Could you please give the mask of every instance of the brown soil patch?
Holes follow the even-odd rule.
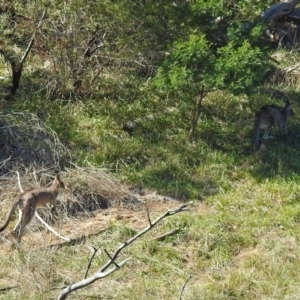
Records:
[[[153,220],[168,210],[178,208],[182,203],[170,198],[160,196],[158,195],[153,194],[141,197],[142,208],[138,210],[133,210],[120,206],[112,207],[94,212],[92,216],[80,215],[68,219],[58,220],[58,222],[52,225],[54,229],[62,235],[71,239],[78,239],[100,234],[106,230],[107,230],[111,223],[120,224],[126,224],[137,230],[141,230],[149,224],[147,213],[147,209],[149,211],[150,217]],[[44,228],[35,218],[29,226],[22,239],[22,244],[32,247],[41,245],[41,241],[45,244],[53,246],[62,243],[62,240],[57,237]],[[1,246],[0,250],[0,254],[11,250],[11,247],[14,247],[15,243],[14,239],[9,231],[6,229],[0,236],[0,242]],[[191,213],[202,214],[211,211],[211,207],[209,207],[203,203],[191,204]]]
[[[248,249],[245,249],[236,255],[234,263],[235,263],[235,265],[239,266],[239,267],[243,265],[245,262],[254,257],[260,255],[260,251],[259,248],[252,248]]]
[[[59,220],[52,225],[54,229],[62,235],[71,239],[77,239],[81,237],[86,237],[98,234],[106,230],[112,222],[116,224],[126,224],[137,230],[139,230],[145,227],[149,224],[148,220],[147,211],[148,209],[151,219],[153,220],[168,210],[178,208],[182,203],[170,198],[151,195],[149,197],[143,196],[141,200],[142,208],[137,211],[118,206],[96,211],[92,216],[80,215],[67,219]],[[61,243],[62,241],[43,227],[35,217],[34,219],[28,226],[28,228],[22,239],[22,244],[26,244],[32,247],[40,245],[53,245]],[[4,253],[10,250],[15,242],[13,237],[7,228],[0,236],[0,244],[1,246],[0,253]],[[204,204],[200,203],[195,205],[191,210],[195,213],[202,213],[210,209]],[[14,220],[9,228],[13,227],[16,220]]]

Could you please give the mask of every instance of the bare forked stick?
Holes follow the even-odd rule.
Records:
[[[127,247],[144,234],[149,231],[159,222],[165,218],[172,215],[176,214],[180,212],[186,211],[188,210],[187,206],[191,203],[187,203],[174,210],[169,210],[152,222],[148,212],[148,217],[149,225],[134,236],[126,241],[116,250],[112,256],[107,253],[106,249],[105,251],[109,258],[107,262],[95,273],[93,275],[67,287],[62,290],[57,299],[58,300],[65,300],[69,293],[87,286],[99,279],[106,277],[119,269],[126,264],[130,257],[126,259],[119,263],[116,263],[116,260],[123,249]],[[111,267],[109,270],[105,271],[110,265]]]
[[[0,167],[4,166],[6,162],[10,160],[11,158],[11,156],[8,157],[8,158],[0,162],[1,166]]]
[[[37,212],[38,211],[35,211],[35,215],[38,219],[47,229],[58,237],[64,240],[69,241],[70,241],[70,239],[61,235],[58,233],[49,225],[43,220]],[[21,192],[23,192],[23,189],[21,185],[19,172],[17,171],[16,170],[18,181],[18,185]]]
[[[186,280],[182,288],[180,293],[179,300],[182,300],[183,293],[186,286],[188,282],[192,277],[192,275],[190,275]]]

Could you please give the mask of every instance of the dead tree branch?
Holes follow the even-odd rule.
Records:
[[[35,29],[34,33],[33,33],[28,45],[19,63],[21,64],[19,65],[23,65],[23,64],[25,61],[34,43],[35,35],[36,35],[36,31]],[[46,13],[46,11],[43,11],[43,13],[39,22],[37,26],[37,30],[38,29],[40,28]]]
[[[0,293],[3,293],[8,291],[12,289],[18,288],[20,286],[18,285],[9,287],[2,288],[0,289]]]
[[[63,236],[58,233],[49,225],[43,220],[37,212],[35,212],[35,215],[38,219],[48,230],[54,234],[59,238],[69,242],[72,240],[68,238]]]
[[[261,17],[265,22],[269,22],[272,20],[281,16],[290,14],[295,8],[298,3],[299,5],[300,0],[288,0],[290,1],[281,2],[276,4],[272,6],[268,9],[262,13]]]
[[[136,240],[147,232],[151,230],[156,224],[165,218],[172,215],[188,210],[187,206],[191,203],[187,203],[182,205],[178,208],[174,210],[169,210],[152,222],[149,217],[149,225],[134,236],[126,241],[116,250],[112,256],[106,252],[110,259],[95,273],[90,277],[82,280],[78,282],[63,289],[59,296],[58,296],[57,300],[64,300],[67,298],[68,294],[76,290],[87,286],[99,279],[106,277],[116,271],[124,265],[131,258],[128,258],[119,263],[116,263],[116,259],[117,259],[122,250],[131,244]],[[110,266],[112,267],[109,270],[105,272]]]
[[[151,222],[150,213],[148,207],[146,207],[146,209],[148,221],[151,227],[152,224]]]
[[[9,161],[11,158],[11,156],[8,157],[8,158],[0,162],[1,166],[0,164],[0,170],[4,165],[5,167],[5,163]]]
[[[179,300],[182,300],[183,293],[186,286],[188,282],[192,277],[192,275],[190,275],[186,280],[181,290],[181,291],[180,295]]]
[[[177,228],[175,229],[170,231],[162,235],[155,237],[154,240],[158,241],[162,241],[166,238],[173,235],[177,234],[179,232],[179,228]]]
[[[115,252],[111,258],[115,260],[116,258],[123,249],[124,248],[132,243],[141,236],[152,229],[158,222],[167,217],[178,213],[184,211],[188,210],[187,206],[191,203],[186,203],[177,209],[173,210],[170,210],[166,212],[161,216],[156,219],[155,221],[151,222],[151,220],[149,221],[150,225],[149,225],[144,229],[135,235],[135,236],[128,240],[119,247]],[[104,271],[114,262],[110,261],[108,261],[100,270],[100,271]]]
[[[86,279],[88,274],[88,272],[91,266],[91,264],[95,256],[99,249],[100,248],[96,248],[92,246],[94,252],[89,260],[86,272],[85,271],[84,279]]]

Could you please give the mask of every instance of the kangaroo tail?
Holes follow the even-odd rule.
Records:
[[[260,122],[261,112],[257,112],[255,115],[254,130],[254,134],[253,138],[254,146],[255,151],[258,151],[260,148],[259,134],[260,132]]]
[[[4,223],[0,228],[0,232],[2,232],[8,225],[10,221],[12,215],[19,204],[19,199],[15,200],[17,201],[14,201],[10,208],[10,209],[7,215],[6,219]]]

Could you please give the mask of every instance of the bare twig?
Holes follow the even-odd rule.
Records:
[[[0,162],[1,164],[0,168],[5,165],[5,163],[11,159],[11,156],[8,157],[8,158]]]
[[[179,228],[175,228],[177,229],[174,229],[162,235],[155,237],[154,240],[158,241],[162,241],[167,237],[171,236],[178,233],[179,232]]]
[[[191,203],[190,202],[181,206],[177,209],[173,210],[169,210],[159,217],[148,226],[146,228],[139,232],[134,236],[130,239],[123,243],[115,252],[112,257],[115,261],[116,258],[123,249],[124,248],[132,243],[141,236],[153,228],[158,222],[167,217],[178,213],[184,211],[188,210],[187,206]],[[112,261],[108,261],[100,270],[101,272],[105,271],[112,263]]]
[[[114,260],[105,248],[104,250],[105,252],[109,258],[115,266],[119,267],[119,265],[115,262],[115,258]]]
[[[61,235],[58,233],[49,225],[42,219],[36,211],[35,210],[35,215],[38,219],[47,229],[58,237],[64,240],[69,241],[70,241],[70,239]],[[19,172],[17,170],[16,172],[18,181],[18,185],[21,192],[23,192],[23,189],[21,185]]]
[[[18,183],[19,188],[20,192],[24,192],[24,191],[21,185],[19,172],[17,171],[16,171]]]
[[[146,207],[148,221],[150,226],[152,225],[152,222],[150,217],[150,213],[148,207]]]
[[[90,50],[89,54],[91,55],[98,49],[105,45],[103,42],[102,43],[98,45],[95,47],[93,48],[95,49]]]
[[[183,293],[186,286],[188,282],[192,277],[192,275],[190,275],[186,280],[181,290],[181,291],[180,295],[179,300],[182,300]]]
[[[94,252],[91,257],[88,263],[87,269],[84,276],[84,279],[86,279],[88,272],[91,266],[91,264],[95,256],[99,249],[100,248],[96,248],[92,246]]]
[[[118,268],[116,265],[107,271],[105,272],[97,272],[93,275],[90,277],[80,281],[74,284],[69,286],[62,291],[58,297],[58,300],[64,300],[66,299],[68,294],[78,289],[82,288],[91,284],[97,280],[100,279],[104,278],[108,276],[120,268],[130,260],[132,258],[127,258],[120,263],[118,264]]]
[[[59,296],[58,296],[57,300],[65,300],[68,294],[76,290],[84,287],[89,285],[97,280],[105,277],[111,274],[123,266],[131,258],[128,258],[117,264],[116,262],[115,262],[122,250],[131,244],[140,237],[144,234],[149,231],[159,222],[165,218],[172,215],[176,214],[180,212],[186,211],[188,210],[187,206],[191,203],[187,203],[174,210],[169,210],[152,222],[145,228],[139,232],[134,236],[125,242],[116,250],[112,256],[107,253],[110,259],[95,273],[90,277],[82,280],[78,282],[63,289]],[[105,272],[105,270],[111,266],[113,265],[109,270]]]
[[[27,57],[34,43],[34,42],[35,37],[36,31],[35,29],[34,33],[33,33],[26,50],[25,51],[21,59],[20,64],[21,65],[23,64]],[[38,24],[37,29],[39,29],[41,25],[43,20],[46,13],[46,11],[44,11]]]
[[[20,286],[18,285],[9,287],[2,288],[0,289],[0,293],[3,293],[8,291],[12,289],[18,288]]]

